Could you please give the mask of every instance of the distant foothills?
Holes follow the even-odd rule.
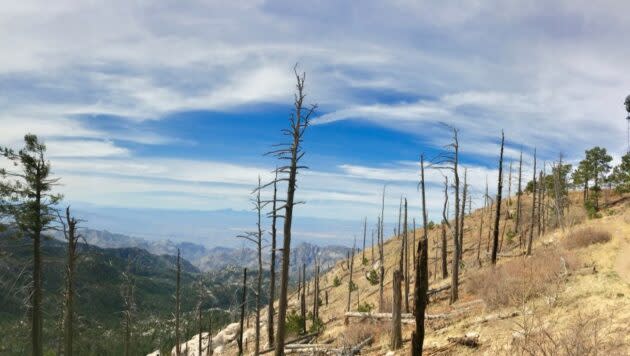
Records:
[[[80,231],[87,244],[105,249],[128,248],[137,248],[142,249],[154,255],[160,256],[165,255],[176,256],[179,248],[182,257],[202,272],[210,272],[229,267],[246,267],[253,270],[257,269],[256,250],[249,248],[216,247],[208,248],[200,244],[189,242],[175,242],[169,239],[159,240],[153,240],[100,230],[86,228]],[[350,248],[338,245],[321,246],[302,241],[291,248],[291,258],[292,272],[297,272],[297,268],[303,264],[310,266],[318,258],[322,266],[326,267],[345,257]],[[264,255],[264,261],[267,266],[269,256]],[[63,240],[61,233],[57,238]]]

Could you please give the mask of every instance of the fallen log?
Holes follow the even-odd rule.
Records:
[[[479,346],[479,334],[476,332],[470,332],[462,336],[448,337],[447,340],[452,343],[454,343],[473,348]]]
[[[316,332],[314,333],[308,334],[289,340],[285,342],[285,346],[289,344],[294,344],[307,340],[309,340],[317,336],[319,334]],[[260,354],[264,354],[269,353],[275,350],[275,346],[270,348],[260,351]]]
[[[345,349],[341,350],[341,355],[344,356],[352,356],[360,353],[361,349],[365,347],[366,346],[371,344],[373,340],[373,336],[370,336],[365,339],[359,343],[354,346],[350,347],[349,349]]]
[[[427,296],[432,296],[430,295],[436,294],[443,291],[449,290],[451,287],[451,285],[450,284],[437,288],[433,289],[429,289],[427,292]]]

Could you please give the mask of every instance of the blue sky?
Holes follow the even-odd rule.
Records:
[[[89,219],[88,226],[150,238],[184,239],[212,245],[233,243],[233,236],[253,226],[249,198],[259,173],[266,181],[277,162],[263,154],[283,138],[279,130],[287,126],[295,84],[292,69],[296,62],[306,74],[307,102],[320,106],[305,139],[305,164],[312,168],[300,175],[298,198],[308,203],[297,208],[299,239],[323,243],[349,243],[359,232],[363,215],[375,224],[383,184],[387,184],[387,221],[394,223],[400,195],[407,196],[414,216],[420,216],[417,185],[419,153],[433,157],[451,138],[443,123],[460,128],[463,165],[467,167],[476,206],[487,177],[494,192],[500,131],[505,129],[508,160],[516,159],[522,146],[528,172],[534,146],[544,160],[554,160],[560,153],[573,162],[589,147],[602,144],[617,158],[626,148],[623,100],[630,90],[627,68],[630,49],[622,35],[630,30],[626,17],[630,5],[619,1],[549,1],[471,2],[431,1],[355,2],[321,1],[309,5],[307,11],[297,2],[248,0],[228,4],[220,1],[88,2],[65,0],[50,6],[34,0],[2,5],[0,31],[9,35],[0,40],[0,144],[19,147],[26,131],[41,135],[47,144],[55,173],[62,178],[65,199]],[[437,219],[442,199],[440,171],[428,175],[430,216]]]

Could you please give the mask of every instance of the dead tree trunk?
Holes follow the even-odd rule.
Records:
[[[347,300],[346,311],[348,312],[350,311],[351,303],[351,294],[353,287],[353,272],[355,244],[353,244],[352,253],[350,261],[349,275],[348,290]],[[346,326],[348,324],[348,320],[346,317],[345,322]]]
[[[426,206],[425,181],[424,176],[424,157],[421,155],[421,186],[422,194],[423,236],[422,240],[417,247],[418,258],[416,262],[415,286],[414,291],[414,303],[415,329],[412,335],[412,339],[411,352],[413,356],[420,356],[422,353],[425,331],[424,322],[426,307],[428,287],[428,242],[427,227],[428,229]]]
[[[462,206],[460,216],[460,226],[459,235],[460,233],[459,240],[460,252],[459,256],[460,264],[463,259],[464,247],[463,243],[464,237],[464,228],[465,212],[466,200],[468,191],[467,176],[467,167],[464,170],[464,181],[462,199]]]
[[[519,166],[518,182],[517,197],[517,208],[515,226],[515,231],[519,236],[519,248],[522,249],[522,236],[520,228],[522,210],[521,209],[522,184],[522,149],[520,153]]]
[[[396,350],[402,347],[402,340],[401,317],[401,290],[402,272],[399,270],[393,270],[393,284],[392,286],[393,290],[392,311],[392,332],[390,344],[390,350]]]
[[[306,286],[307,285],[306,278],[306,265],[307,264],[303,263],[302,270],[302,293],[300,302],[300,306],[301,318],[303,321],[303,329],[302,331],[305,335],[306,331],[306,293],[307,295]]]
[[[450,229],[450,225],[448,221],[448,215],[447,211],[448,205],[448,177],[445,177],[444,192],[444,201],[442,213],[443,218],[442,223],[442,242],[441,246],[442,274],[442,278],[448,278],[447,255],[448,254],[447,247],[447,225]]]
[[[499,238],[499,227],[501,212],[502,193],[503,179],[503,163],[504,141],[504,134],[502,130],[502,138],[500,152],[499,168],[498,179],[497,196],[496,201],[496,208],[493,237],[492,258],[492,264],[495,265],[496,263],[498,250]]]
[[[533,188],[532,201],[531,218],[530,225],[529,238],[527,248],[527,255],[531,255],[532,246],[534,230],[535,219],[536,197],[536,148],[534,151],[534,156],[533,179]]]
[[[543,170],[539,171],[539,182],[538,195],[538,199],[537,230],[537,236],[540,236],[543,229],[542,224],[543,226],[544,212],[543,206],[544,198],[544,186],[545,184]],[[543,161],[543,167],[547,164]]]
[[[77,257],[77,249],[78,241],[80,237],[77,233],[77,228],[78,220],[71,216],[70,209],[67,206],[65,220],[59,214],[59,219],[62,225],[64,236],[67,242],[67,256],[65,276],[64,307],[64,316],[63,320],[64,334],[64,355],[72,356],[73,352],[74,320],[75,272]]]
[[[415,272],[416,265],[415,260],[416,262],[416,248],[415,250],[416,242],[416,225],[415,218],[413,218],[412,221],[413,230],[412,241],[412,248],[411,248],[413,256],[413,266]]]
[[[290,129],[286,131],[292,137],[292,142],[289,147],[273,152],[282,159],[288,159],[290,162],[289,166],[281,167],[278,171],[288,174],[287,183],[287,198],[285,203],[281,208],[285,208],[283,236],[284,237],[283,246],[283,251],[279,305],[278,318],[278,326],[276,336],[275,356],[280,356],[284,355],[285,331],[287,304],[290,261],[291,232],[293,217],[293,208],[295,204],[294,200],[299,162],[305,152],[302,151],[301,145],[305,131],[309,124],[309,120],[317,106],[312,106],[307,109],[302,105],[305,97],[304,91],[305,75],[299,75],[294,68],[297,81],[297,92],[295,96],[294,108],[294,112],[290,119]]]
[[[408,222],[407,200],[405,197],[404,206],[404,221],[403,219],[404,224],[403,229],[403,237],[404,245],[403,243],[404,251],[403,249],[404,255],[404,270],[405,296],[405,312],[409,314],[409,279],[408,256],[408,230],[407,226]]]
[[[203,330],[202,325],[202,317],[201,302],[200,304],[199,302],[197,311],[198,313],[198,355],[202,356],[202,334]]]
[[[181,349],[180,345],[181,341],[180,334],[180,288],[181,270],[180,251],[178,248],[177,255],[176,278],[176,297],[175,326],[176,348],[176,356],[181,356]]]
[[[276,274],[275,270],[276,260],[276,242],[277,230],[276,226],[277,218],[277,169],[273,185],[273,190],[272,209],[271,213],[272,217],[271,232],[271,247],[270,270],[270,277],[269,294],[267,330],[268,336],[268,347],[272,347],[274,344],[274,317],[275,285]]]
[[[453,136],[454,141],[452,145],[453,149],[453,169],[455,182],[454,186],[455,190],[455,220],[454,243],[454,257],[452,263],[452,277],[450,303],[452,304],[458,300],[459,272],[459,260],[461,252],[461,247],[459,244],[458,238],[460,227],[458,223],[460,211],[460,202],[459,189],[460,185],[458,168],[459,160],[459,155],[458,133],[456,129],[453,129],[454,137]]]
[[[375,230],[371,229],[371,265],[374,265],[375,259],[374,251],[375,247],[374,242],[374,231]]]
[[[460,231],[460,213],[465,213],[459,209],[463,208],[460,203],[460,190],[459,167],[459,149],[458,130],[452,127],[453,137],[453,142],[447,146],[448,150],[437,157],[435,164],[437,169],[445,169],[453,172],[454,180],[454,193],[455,199],[454,203],[455,207],[455,211],[453,237],[454,252],[453,254],[451,276],[451,286],[452,284],[450,299],[451,304],[458,300],[459,275],[459,271],[461,248],[459,241]]]
[[[383,312],[383,302],[384,280],[384,276],[385,272],[384,265],[384,210],[385,190],[385,186],[383,186],[381,212],[379,234],[379,258],[380,262],[379,275],[379,311]]]
[[[238,353],[239,355],[243,355],[244,353],[243,343],[244,325],[245,312],[247,288],[246,286],[247,276],[247,268],[243,268],[243,280],[241,300],[240,312],[239,334],[237,339]]]
[[[207,356],[212,355],[214,350],[213,351],[212,334],[213,336],[212,327],[212,319],[211,310],[209,310],[208,315],[208,327],[207,325],[208,333],[208,337]]]
[[[366,263],[367,259],[366,261],[365,253],[366,243],[367,223],[367,217],[364,217],[363,237],[362,259],[361,262],[362,265]]]

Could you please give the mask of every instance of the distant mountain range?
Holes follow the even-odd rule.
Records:
[[[176,243],[170,240],[151,241],[146,239],[124,235],[102,230],[85,229],[82,233],[87,243],[91,245],[103,248],[138,248],[143,249],[154,255],[176,255],[179,247],[182,257],[190,262],[201,271],[206,272],[215,271],[229,267],[246,267],[250,269],[257,269],[257,252],[251,248],[235,248],[221,247],[207,248],[203,245],[187,242]],[[320,246],[304,242],[291,247],[291,272],[295,273],[301,264],[306,264],[308,270],[312,265],[313,267],[316,257],[324,268],[345,257],[350,248],[342,246]],[[266,248],[263,254],[264,263],[268,265],[270,256],[269,248]]]

